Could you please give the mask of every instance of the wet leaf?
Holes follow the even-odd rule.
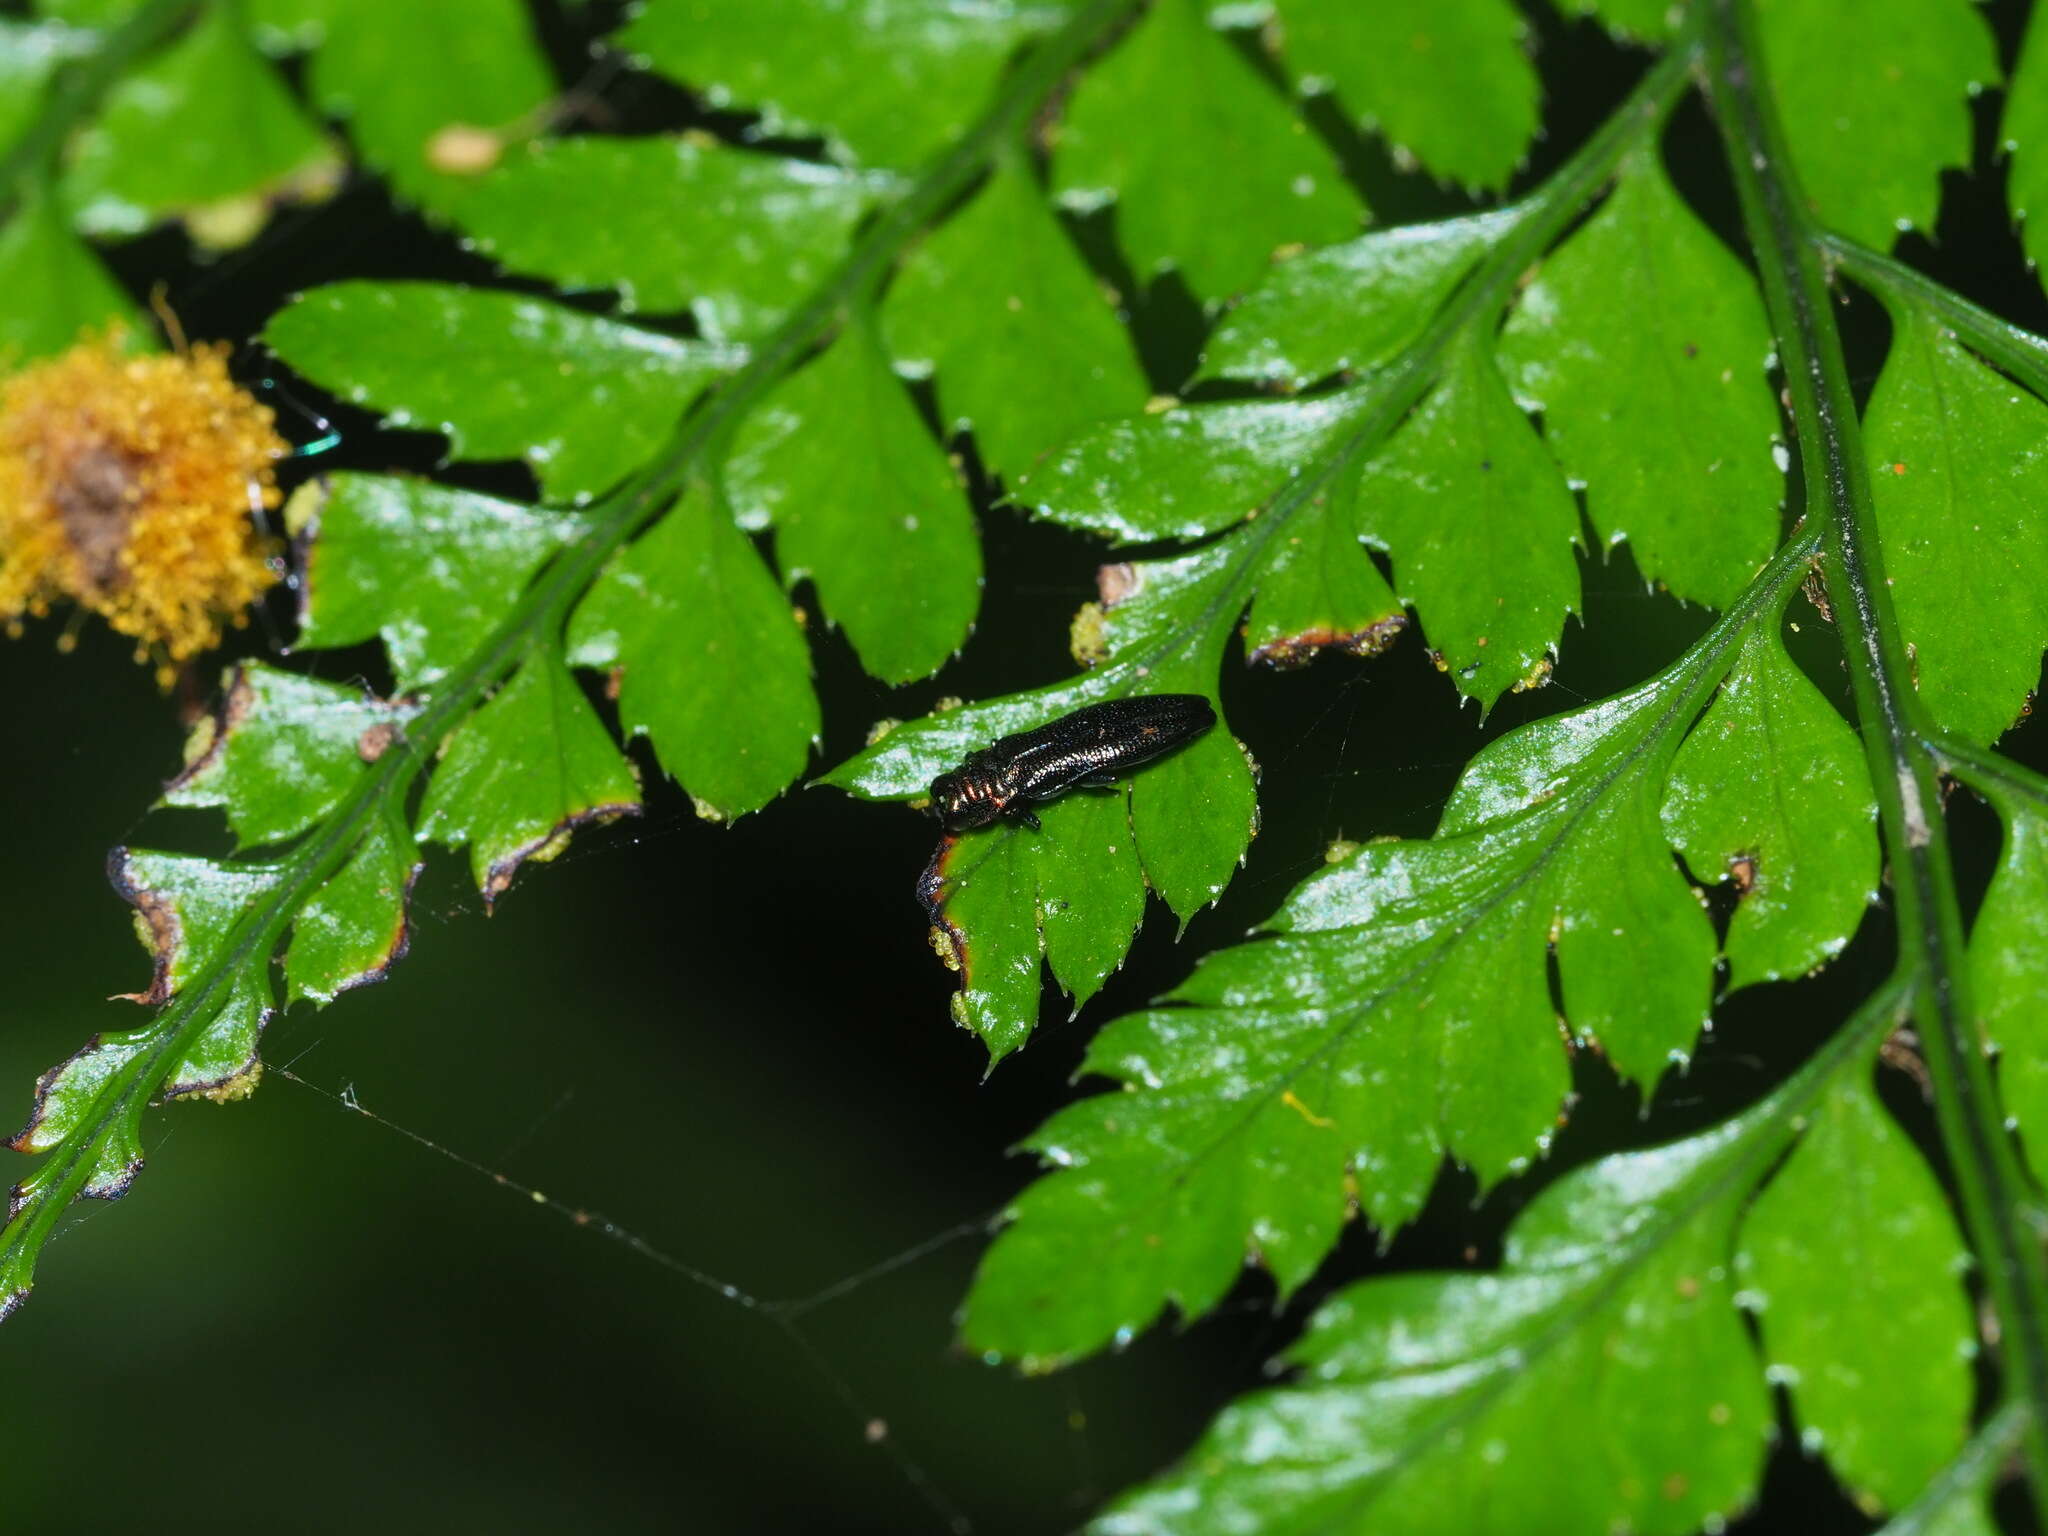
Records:
[[[525,861],[558,856],[575,828],[638,812],[640,792],[628,765],[558,655],[544,651],[533,655],[500,691],[452,735],[443,749],[418,813],[418,836],[455,849],[467,844],[475,881],[489,905],[504,893]]]
[[[1881,860],[1876,833],[1876,814],[1861,746],[1849,726],[1791,661],[1772,625],[1755,628],[1707,714],[1678,751],[1662,813],[1666,829],[1696,878],[1708,883],[1733,880],[1738,902],[1726,939],[1730,991],[1762,981],[1797,978],[1840,952],[1878,895]]]
[[[1076,792],[1040,808],[1042,833],[1008,822],[972,832],[943,850],[923,890],[936,922],[953,930],[951,957],[965,969],[960,1020],[1001,1056],[1024,1042],[1036,1021],[1040,950],[1078,1006],[1123,960],[1142,909],[1143,887],[1149,883],[1184,921],[1219,895],[1249,843],[1256,819],[1255,785],[1246,757],[1221,724],[1172,755],[1143,766],[1129,780],[1129,798]],[[924,796],[933,777],[956,768],[969,753],[1103,699],[1157,693],[1200,692],[1215,702],[1215,672],[1230,624],[1212,620],[1232,576],[1231,551],[1213,549],[1178,559],[1104,569],[1106,610],[1094,613],[1102,651],[1093,669],[1072,681],[940,712],[897,727],[821,780],[868,799],[910,799]]]
[[[1126,544],[1197,538],[1234,525],[1264,509],[1304,467],[1335,454],[1374,400],[1368,385],[1296,402],[1234,402],[1173,407],[1115,420],[1083,433],[1049,455],[1018,481],[1018,495],[1043,517]]]
[[[1999,1052],[2001,1102],[2019,1127],[2029,1160],[2037,1171],[2048,1165],[2048,787],[2029,781],[1989,783],[1973,777],[1972,785],[1987,793],[2003,824],[2003,841],[1996,870],[1970,934],[1970,969],[1986,1041]]]
[[[1774,1377],[1786,1382],[1807,1451],[1819,1450],[1867,1515],[1907,1504],[1964,1443],[1975,1395],[1973,1311],[1962,1285],[1967,1253],[1942,1189],[1913,1145],[1877,1100],[1867,1071],[1843,1074],[1817,1102],[1795,1150],[1744,1218],[1736,1250],[1736,1274],[1759,1317],[1764,1353]]]
[[[1210,26],[1198,0],[1166,0],[1152,8],[1078,85],[1059,128],[1053,160],[1053,184],[1064,202],[1082,208],[1115,199],[1117,238],[1142,282],[1164,267],[1177,269],[1196,296],[1215,301],[1249,285],[1263,272],[1276,249],[1291,242],[1324,243],[1354,234],[1366,210],[1335,159],[1259,72]]]
[[[434,283],[349,281],[313,290],[272,317],[264,341],[294,368],[358,404],[382,411],[391,425],[444,433],[457,459],[523,459],[532,468],[547,500],[583,500],[614,485],[647,460],[699,391],[743,356],[727,347],[662,335],[517,294]]]
[[[1435,390],[1363,471],[1357,502],[1362,537],[1392,554],[1395,593],[1416,610],[1429,646],[1460,691],[1489,707],[1502,693],[1545,681],[1565,618],[1579,605],[1577,507],[1526,417],[1510,398],[1486,346],[1474,337],[1461,345]],[[1443,516],[1444,507],[1460,508],[1455,519]]]
[[[1122,326],[1021,162],[1004,162],[977,197],[913,254],[891,291],[884,319],[892,352],[901,361],[934,367],[942,417],[954,428],[972,427],[982,461],[1012,482],[1043,452],[1089,423],[1134,409],[1144,402],[1149,389]]]
[[[450,135],[477,134],[477,149],[487,155],[499,146],[516,144],[544,130],[556,83],[533,35],[528,7],[519,0],[435,0],[425,7],[406,0],[264,0],[264,21],[273,40],[286,43],[319,42],[308,65],[308,93],[323,111],[341,119],[358,154],[387,178],[399,197],[444,214],[460,211],[474,182],[471,161],[452,155]]]
[[[964,643],[980,601],[980,547],[958,472],[928,430],[864,320],[857,320],[826,352],[777,388],[738,430],[728,467],[728,490],[745,526],[774,525],[776,553],[787,581],[809,577],[829,620],[842,627],[867,670],[884,681],[903,682],[930,674]]]
[[[1865,433],[1887,572],[1902,633],[1910,643],[1920,699],[1941,727],[1979,743],[1996,739],[2023,714],[2038,683],[2044,646],[2048,646],[2048,591],[2036,575],[2048,562],[2048,524],[2037,513],[2048,492],[2048,405],[1966,353],[1933,316],[1900,303],[1894,307],[1893,343],[1868,409]]]
[[[1849,25],[1837,8],[1794,0],[1771,0],[1757,9],[1770,76],[1780,84],[1776,104],[1803,189],[1829,227],[1878,249],[1887,249],[1906,227],[1931,232],[1937,215],[1941,172],[1970,164],[1972,139],[1969,97],[2000,78],[1992,33],[1971,0],[1864,0]]]
[[[140,351],[153,343],[153,332],[140,318],[131,300],[88,246],[71,232],[60,205],[49,195],[32,192],[0,228],[0,368],[10,372],[17,365],[59,353],[78,341],[82,333],[123,325],[127,345]]]
[[[1027,39],[1060,21],[1062,6],[1028,0],[1001,0],[968,6],[932,0],[756,0],[742,6],[718,5],[717,0],[673,0],[644,8],[615,40],[649,66],[698,90],[715,106],[760,112],[762,132],[779,138],[821,134],[843,155],[879,166],[914,167],[935,152],[979,111],[1009,56]]]
[[[1455,287],[1494,243],[1515,226],[1523,212],[1514,206],[1470,216],[1370,232],[1353,240],[1286,256],[1221,318],[1204,348],[1201,377],[1238,377],[1302,387],[1340,372],[1360,373],[1390,360],[1420,335]]]
[[[1739,591],[1777,543],[1783,480],[1771,459],[1779,418],[1764,371],[1773,347],[1760,297],[1745,269],[1686,208],[1652,150],[1631,157],[1605,205],[1544,262],[1509,319],[1500,347],[1503,367],[1519,398],[1543,411],[1544,437],[1571,479],[1584,484],[1590,521],[1610,545],[1627,540],[1642,572],[1685,599],[1719,607]]]
[[[7,151],[32,122],[43,104],[43,89],[62,64],[89,51],[90,35],[60,24],[27,22],[0,16],[0,154]]]
[[[1999,132],[2010,162],[2006,193],[2012,219],[2017,225],[2030,262],[2037,270],[2048,256],[2048,12],[2036,7],[2031,11],[2005,101]]]
[[[308,999],[323,1007],[343,991],[378,981],[405,952],[410,941],[406,902],[421,867],[411,835],[394,815],[380,814],[341,870],[304,906],[295,922],[285,968],[288,1000]]]
[[[168,217],[187,216],[227,201],[331,184],[340,175],[340,157],[315,124],[308,120],[282,81],[250,44],[230,6],[207,7],[191,30],[112,89],[99,116],[77,139],[67,165],[66,194],[79,229],[97,235],[133,235]]]
[[[1285,35],[1284,52],[1291,71],[1306,82],[1329,82],[1347,115],[1378,131],[1399,154],[1411,155],[1438,178],[1476,188],[1501,188],[1524,156],[1539,124],[1539,79],[1525,51],[1528,27],[1508,0],[1285,0],[1274,0]]]
[[[299,531],[304,541],[299,645],[311,649],[336,648],[382,637],[401,689],[417,689],[433,683],[470,654],[501,622],[506,606],[547,558],[583,532],[584,524],[575,516],[404,478],[345,473],[336,475],[315,499]]]
[[[1467,769],[1432,839],[1368,843],[1298,888],[1261,937],[1209,955],[1164,1006],[1111,1021],[1092,1043],[1084,1068],[1124,1085],[1061,1110],[1028,1141],[1055,1170],[1025,1191],[985,1261],[964,1317],[969,1344],[1037,1366],[1056,1364],[1148,1325],[1169,1301],[1191,1318],[1213,1306],[1253,1255],[1286,1295],[1305,1281],[1335,1241],[1353,1204],[1386,1232],[1414,1219],[1447,1153],[1489,1184],[1524,1167],[1543,1148],[1570,1081],[1547,971],[1554,948],[1570,1036],[1595,1046],[1624,1078],[1652,1085],[1707,1020],[1715,943],[1711,926],[1673,860],[1659,817],[1668,767],[1707,694],[1737,660],[1749,627],[1772,622],[1801,566],[1782,557],[1720,625],[1659,677],[1609,701],[1518,728],[1483,751]]]
[[[843,252],[855,224],[891,183],[890,179],[683,136],[581,136],[528,142],[479,179],[461,203],[461,224],[478,249],[516,272],[538,274],[570,291],[616,289],[622,311],[693,315],[703,336],[725,340],[757,337],[818,282]]]
[[[802,771],[821,726],[807,649],[786,596],[731,516],[725,500],[698,481],[687,498],[611,564],[578,608],[570,628],[569,659],[573,665],[620,669],[619,715],[628,732],[649,736],[664,766],[696,798],[701,813],[726,818],[762,807]]]
[[[365,764],[393,745],[405,751],[402,734],[416,707],[379,700],[358,687],[343,686],[249,662],[231,673],[215,713],[203,719],[188,744],[186,769],[166,787],[163,804],[184,807],[223,807],[242,848],[276,842],[307,828],[335,807],[361,776]]]
[[[1559,9],[1569,15],[1597,18],[1610,33],[1622,40],[1649,43],[1660,41],[1669,36],[1683,11],[1668,0],[1565,0]]]
[[[1614,1155],[1565,1176],[1539,1195],[1508,1229],[1500,1267],[1487,1273],[1397,1275],[1348,1287],[1323,1306],[1286,1358],[1297,1380],[1233,1403],[1182,1465],[1117,1502],[1089,1528],[1103,1536],[1361,1530],[1416,1536],[1502,1536],[1529,1531],[1685,1533],[1726,1518],[1753,1498],[1773,1418],[1765,1384],[1734,1301],[1728,1254],[1745,1199],[1790,1136],[1788,1109],[1803,1098],[1796,1085],[1706,1133],[1650,1150]],[[1597,1433],[1559,1434],[1563,1414],[1599,1427]]]

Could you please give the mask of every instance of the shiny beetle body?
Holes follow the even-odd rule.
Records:
[[[1039,821],[1030,807],[1078,787],[1106,787],[1123,774],[1192,740],[1216,722],[1209,701],[1200,695],[1166,694],[1110,700],[1089,706],[1032,730],[1001,738],[987,748],[970,753],[958,769],[934,778],[930,788],[934,810],[946,832],[957,834],[1008,816],[1038,830]]]

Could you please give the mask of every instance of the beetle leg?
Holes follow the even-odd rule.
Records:
[[[1020,806],[1015,808],[1012,814],[1035,833],[1041,830],[1041,822],[1034,812],[1027,808]]]

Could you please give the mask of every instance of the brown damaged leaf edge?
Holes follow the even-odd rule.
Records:
[[[917,883],[916,894],[930,921],[932,947],[949,970],[961,974],[961,995],[973,989],[974,952],[970,949],[966,932],[946,915],[947,902],[952,892],[951,865],[953,857],[967,839],[947,833],[943,836]]]
[[[249,716],[255,705],[254,688],[245,665],[237,665],[233,670],[229,683],[205,718],[211,723],[211,729],[202,748],[188,759],[181,771],[164,785],[165,793],[170,794],[186,787],[199,775],[215,767],[224,755],[230,736]]]
[[[382,956],[375,964],[335,984],[333,996],[337,997],[344,993],[385,980],[392,969],[408,955],[411,941],[410,906],[415,886],[424,868],[424,861],[415,860],[409,870],[400,896],[397,921],[383,949]]]
[[[111,849],[107,858],[107,875],[116,892],[136,909],[139,927],[147,932],[146,942],[152,954],[153,974],[149,987],[144,992],[115,994],[113,998],[157,1007],[171,1000],[169,974],[184,940],[181,924],[169,899],[131,877],[129,863],[130,849],[123,845]]]
[[[246,1057],[231,1070],[215,1078],[174,1081],[166,1079],[152,1105],[159,1105],[177,1100],[196,1097],[209,1099],[220,1104],[235,1102],[252,1094],[260,1081],[263,1069],[260,1048],[261,1039],[278,1010],[273,1006],[265,1006],[258,1013],[254,1040]]]
[[[106,1036],[95,1031],[78,1050],[40,1075],[35,1083],[30,1114],[22,1129],[6,1143],[9,1148],[25,1155],[36,1155],[32,1140],[47,1115],[49,1095],[65,1072],[75,1063],[102,1048]],[[143,1168],[145,1160],[139,1156],[127,1163],[114,1179],[89,1181],[80,1191],[80,1197],[114,1201],[126,1194]],[[7,1219],[11,1221],[25,1202],[27,1194],[23,1183],[15,1183],[8,1192]],[[24,1297],[25,1293],[0,1298],[0,1320],[4,1320]]]
[[[542,836],[518,847],[491,865],[481,888],[487,915],[494,911],[496,900],[509,888],[520,869],[528,861],[548,863],[566,849],[575,831],[605,824],[622,818],[639,816],[643,809],[637,804],[627,802],[595,806],[564,819]]]
[[[1342,632],[1330,629],[1312,629],[1277,637],[1257,647],[1246,656],[1247,664],[1265,664],[1277,670],[1292,670],[1305,666],[1325,651],[1333,650],[1361,658],[1371,658],[1387,650],[1410,624],[1406,613],[1394,615],[1358,631]]]

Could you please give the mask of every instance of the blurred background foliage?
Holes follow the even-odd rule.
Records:
[[[762,1531],[1059,1530],[1180,1452],[1334,1287],[1367,1274],[1491,1261],[1504,1224],[1549,1178],[1606,1150],[1701,1128],[1742,1105],[1808,1052],[1883,974],[1892,936],[1876,913],[1843,961],[1814,982],[1746,989],[1720,1013],[1695,1065],[1645,1108],[1589,1055],[1576,1058],[1582,1102],[1546,1165],[1474,1207],[1470,1184],[1447,1175],[1422,1220],[1383,1253],[1355,1226],[1324,1273],[1279,1316],[1257,1275],[1215,1317],[1042,1380],[987,1369],[952,1345],[952,1318],[993,1215],[1030,1173],[1003,1152],[1063,1099],[1089,1029],[1181,979],[1195,954],[1239,937],[1342,838],[1424,834],[1471,752],[1522,721],[1624,688],[1704,629],[1704,614],[1646,591],[1625,552],[1585,559],[1586,609],[1548,690],[1506,698],[1480,727],[1410,638],[1369,664],[1335,657],[1299,673],[1225,674],[1229,719],[1263,765],[1263,828],[1241,877],[1178,941],[1157,921],[1081,1021],[1054,1022],[984,1082],[982,1046],[947,1022],[953,978],[932,960],[911,888],[933,834],[904,810],[801,791],[730,828],[701,823],[672,783],[648,773],[648,815],[589,835],[485,916],[456,859],[435,857],[415,899],[413,954],[390,981],[325,1014],[295,1008],[270,1027],[264,1055],[296,1073],[230,1110],[183,1104],[147,1121],[149,1171],[120,1209],[82,1207],[43,1259],[44,1292],[0,1336],[12,1389],[0,1414],[6,1529],[221,1528]],[[179,764],[179,710],[102,630],[58,655],[55,620],[0,648],[0,693],[9,708],[0,1077],[25,1113],[28,1084],[93,1030],[126,1026],[147,966],[102,868]],[[188,335],[245,342],[290,293],[346,277],[502,278],[358,171],[328,200],[284,211],[242,249],[204,254],[174,225],[100,248],[138,306],[159,280]],[[931,681],[892,691],[864,675],[841,634],[816,637],[827,766],[857,750],[872,720],[1028,686],[1067,670],[1067,619],[1091,591],[1098,546],[992,505],[977,499],[990,582],[975,642]],[[2016,323],[2048,331],[2048,308],[2006,223],[1995,174],[1947,179],[1936,239],[1909,238],[1901,254]],[[1640,57],[1533,6],[1549,131],[1513,187],[1538,181],[1634,80]],[[1125,293],[1155,387],[1184,378],[1205,329],[1200,307],[1172,276],[1140,291],[1095,215],[1075,217],[1081,247]],[[343,443],[321,466],[429,469],[439,448],[292,382],[276,399],[288,434],[311,440],[333,419]],[[1467,207],[1327,114],[1317,122],[1385,223]],[[1786,1425],[1764,1498],[1787,1530],[1867,1530]],[[704,1281],[497,1184],[494,1173],[608,1217],[662,1253],[760,1300],[839,1294],[800,1315],[806,1347]],[[607,131],[674,130],[720,119],[672,85],[600,66]],[[618,22],[620,7],[537,1],[536,24],[564,84],[593,80],[585,43]],[[1980,891],[1998,838],[1988,812],[1955,807],[1965,877]],[[1688,104],[1670,141],[1678,175],[1711,162],[1711,127]],[[244,655],[276,654],[291,633],[282,599],[235,642]],[[212,818],[160,812],[150,840],[214,847]],[[443,478],[504,495],[531,488],[517,468],[460,466]],[[1886,1098],[1925,1147],[1934,1141],[1916,1088],[1893,1079]],[[1861,304],[1847,316],[1866,364],[1882,352],[1883,318]],[[1806,662],[1825,683],[1838,665],[1817,621]],[[1988,6],[2009,61],[2023,7]],[[2035,767],[2048,760],[2035,725],[2006,744]],[[274,370],[249,348],[235,362],[251,383]],[[1978,110],[1978,164],[1994,147],[1990,110]],[[1717,187],[1686,187],[1727,228]],[[930,1254],[867,1272],[951,1232]],[[473,1160],[462,1167],[391,1125]],[[344,1093],[391,1124],[349,1114]]]

